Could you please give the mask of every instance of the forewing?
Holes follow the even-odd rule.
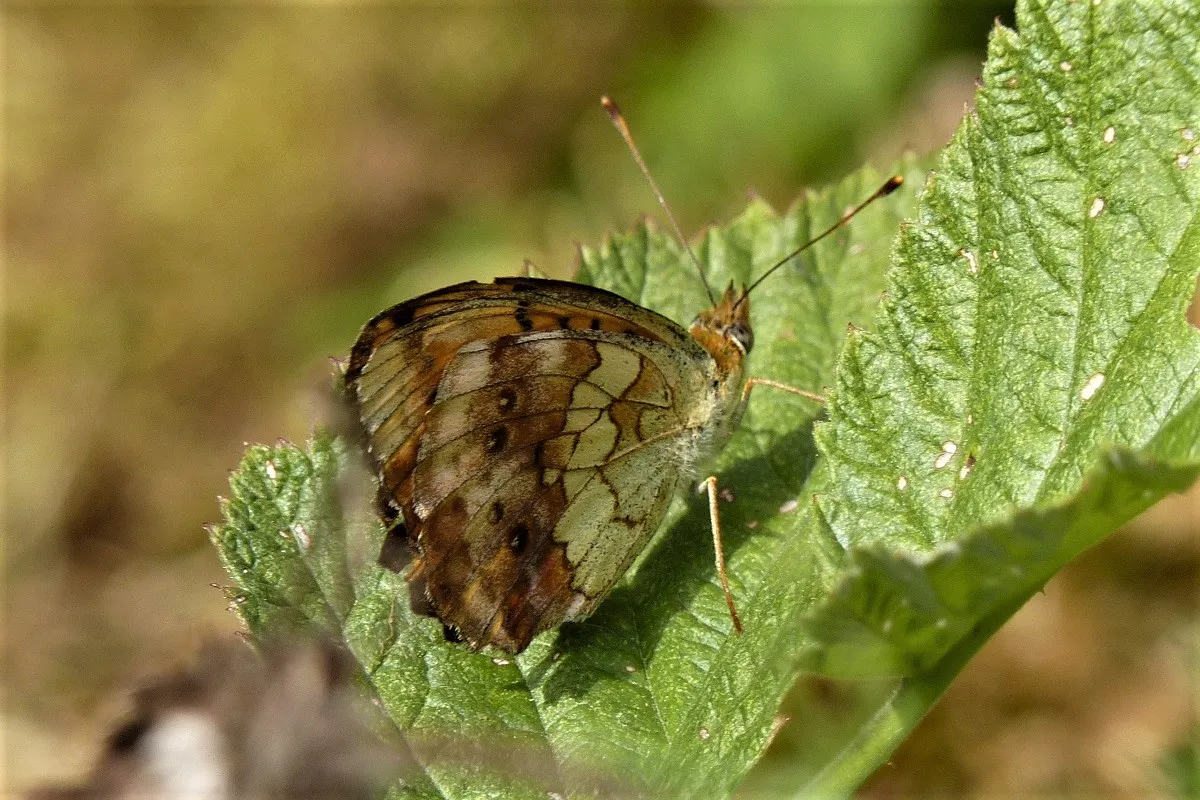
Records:
[[[569,282],[506,277],[491,284],[469,282],[451,286],[389,308],[366,323],[352,350],[344,382],[366,434],[366,445],[382,476],[381,512],[389,526],[398,521],[412,526],[414,518],[397,519],[404,509],[398,498],[407,493],[403,484],[411,469],[424,428],[424,415],[434,404],[446,366],[467,344],[484,344],[532,332],[556,330],[589,330],[604,334],[625,333],[661,343],[668,348],[697,349],[688,335],[675,323],[609,292]]]

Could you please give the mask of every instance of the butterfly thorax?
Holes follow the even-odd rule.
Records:
[[[711,392],[711,405],[702,411],[709,417],[702,422],[702,441],[697,443],[697,461],[702,463],[721,449],[733,434],[742,414],[746,359],[753,344],[753,333],[749,319],[749,300],[744,293],[736,294],[731,284],[713,307],[698,314],[689,329],[689,334],[712,357],[713,373]]]

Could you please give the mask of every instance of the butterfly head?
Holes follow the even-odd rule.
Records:
[[[750,304],[745,289],[737,293],[731,283],[713,307],[698,314],[690,328],[690,334],[713,358],[721,375],[728,377],[739,371],[754,342],[754,337],[749,318]]]

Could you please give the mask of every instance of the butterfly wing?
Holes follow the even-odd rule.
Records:
[[[390,530],[380,561],[396,570],[413,558],[408,574],[414,610],[435,616],[469,642],[520,652],[537,633],[591,612],[659,526],[682,473],[679,452],[695,431],[689,401],[702,396],[709,381],[706,353],[675,323],[608,292],[572,283],[529,279],[502,279],[493,284],[468,283],[447,288],[387,310],[366,325],[354,349],[346,378],[380,475],[380,508]]]

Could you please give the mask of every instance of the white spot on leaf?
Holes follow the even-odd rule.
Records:
[[[1176,162],[1178,167],[1181,169],[1185,169],[1189,167],[1190,161],[1190,157],[1186,154],[1180,154],[1177,158]]]
[[[948,489],[944,489],[939,492],[939,497],[946,499],[952,498],[953,494],[952,490]]]
[[[897,479],[896,486],[899,491],[905,491],[908,486],[908,479],[903,474]]]
[[[1101,373],[1097,373],[1089,378],[1080,391],[1080,397],[1084,400],[1090,400],[1103,385],[1106,379],[1105,375]]]
[[[300,523],[296,523],[292,528],[292,534],[300,550],[305,551],[309,550],[311,546],[311,539],[304,525]]]
[[[1114,126],[1108,126],[1103,133],[1103,140],[1105,144],[1111,144],[1115,141],[1116,133]]]
[[[943,452],[952,454],[957,451],[957,444],[953,441],[948,440],[948,441],[943,442],[942,447]]]
[[[1196,135],[1194,131],[1190,128],[1185,128],[1181,131],[1181,135],[1183,139],[1188,141],[1192,141],[1196,139]]]
[[[507,659],[499,657],[496,657],[491,660],[495,665],[503,667],[509,665],[511,662]]]
[[[273,481],[277,480],[277,471],[274,462],[269,459],[265,464],[265,471],[269,479]]]
[[[626,672],[631,674],[635,672],[636,670],[635,666],[631,664],[627,664],[625,667]]]
[[[934,465],[935,469],[941,469],[947,466],[954,454],[951,452],[942,452],[935,461]]]
[[[783,503],[779,508],[779,513],[789,513],[797,509],[799,505],[798,500],[792,499]]]
[[[710,737],[710,733],[708,729],[702,726],[699,730],[698,735],[701,740],[706,740]]]
[[[1072,62],[1067,61],[1061,61],[1059,67],[1064,72],[1070,72],[1073,68]]]
[[[1096,218],[1105,208],[1105,200],[1097,196],[1093,201],[1089,209],[1088,214],[1089,218]]]
[[[974,254],[969,251],[964,249],[960,249],[959,254],[965,258],[968,264],[970,274],[977,274],[978,270],[977,262]]]
[[[757,528],[759,524],[759,520],[750,520],[747,524],[747,528],[752,530]]]

